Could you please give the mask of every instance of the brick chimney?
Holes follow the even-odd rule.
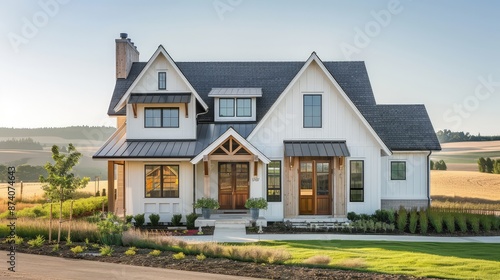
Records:
[[[137,48],[128,36],[128,33],[120,33],[120,39],[115,39],[116,45],[116,77],[117,79],[121,78],[126,79],[130,71],[133,62],[139,62],[139,53]]]

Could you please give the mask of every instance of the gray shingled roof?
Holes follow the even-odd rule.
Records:
[[[387,146],[393,150],[440,150],[440,146],[429,118],[423,105],[377,105],[374,96],[364,62],[323,62],[326,68],[339,84],[350,99],[356,106]],[[209,123],[214,121],[214,98],[208,97],[209,92],[214,88],[262,88],[262,97],[257,98],[257,122],[260,121],[301,68],[305,62],[175,62],[179,68],[206,104],[211,108],[207,114],[199,115],[198,123]],[[131,71],[127,79],[117,79],[116,85],[108,111],[108,115],[125,115],[125,110],[116,113],[112,110],[145,66],[147,62],[138,62],[133,64]]]

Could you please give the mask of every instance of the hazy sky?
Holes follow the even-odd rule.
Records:
[[[1,0],[0,8],[0,127],[50,127],[76,125],[115,125],[106,114],[115,81],[115,40],[121,31],[128,33],[141,53],[141,61],[147,61],[161,43],[176,61],[257,61],[284,60],[305,61],[314,50],[322,60],[362,60],[366,63],[377,103],[425,103],[436,131],[445,128],[485,135],[500,134],[498,115],[500,97],[500,1],[430,1],[389,0],[367,1],[277,1],[261,0],[135,1],[45,0],[35,1]]]

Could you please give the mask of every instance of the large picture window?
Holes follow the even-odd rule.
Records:
[[[161,127],[166,128],[175,128],[179,127],[179,108],[145,108],[145,128],[159,128]]]
[[[166,90],[166,72],[158,72],[158,89],[161,90]]]
[[[322,127],[322,95],[303,95],[303,128],[318,128]]]
[[[145,165],[145,198],[179,198],[179,165]]]
[[[281,202],[281,161],[271,161],[267,166],[267,201],[270,202]]]
[[[391,164],[391,180],[406,180],[406,162],[402,161],[392,161]]]
[[[364,202],[364,160],[351,160],[350,163],[350,202]]]

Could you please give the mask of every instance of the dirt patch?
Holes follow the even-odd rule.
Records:
[[[476,172],[458,171],[433,171],[431,173],[431,196],[455,196],[486,199],[491,200],[500,200],[500,175],[498,174],[492,174]]]
[[[174,252],[163,252],[158,256],[153,256],[149,255],[150,249],[138,249],[136,255],[130,256],[123,254],[129,248],[121,247],[115,247],[112,256],[97,256],[98,250],[91,248],[83,254],[75,254],[69,250],[69,246],[61,245],[59,251],[53,252],[53,246],[45,245],[39,248],[30,248],[24,244],[17,247],[18,252],[34,254],[56,256],[61,257],[133,265],[138,266],[163,268],[221,274],[260,278],[271,279],[383,279],[434,279],[432,278],[423,278],[401,275],[382,274],[356,271],[298,266],[267,264],[262,264],[250,262],[240,262],[223,258],[207,258],[203,260],[196,259],[196,256],[187,255],[184,259],[177,260],[173,258]],[[0,250],[8,250],[8,245],[3,243],[0,246]],[[86,244],[80,243],[74,243],[71,247],[79,245],[83,246]]]

